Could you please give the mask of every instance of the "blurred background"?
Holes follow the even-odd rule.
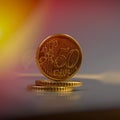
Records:
[[[120,63],[119,65],[120,58],[119,54],[120,48],[120,17],[120,2],[115,0],[106,1],[98,1],[94,0],[90,1],[74,0],[67,1],[61,0],[48,0],[50,1],[44,0],[12,0],[10,1],[6,0],[4,1],[0,1],[0,61],[0,73],[4,74],[12,72],[29,73],[39,73],[39,72],[35,63],[35,58],[36,50],[40,42],[48,36],[52,34],[61,33],[69,34],[75,38],[80,44],[83,50],[83,63],[80,72],[83,73],[98,73],[112,71],[120,71]]]

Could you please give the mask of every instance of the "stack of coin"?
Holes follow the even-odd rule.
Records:
[[[38,67],[43,75],[44,75],[50,80],[37,80],[35,81],[35,85],[32,86],[32,89],[34,89],[38,91],[44,91],[65,92],[72,91],[74,87],[78,87],[82,85],[83,84],[79,81],[67,81],[79,70],[82,60],[82,51],[79,44],[75,39],[68,35],[64,34],[58,34],[47,37],[44,41],[43,39],[42,43],[39,46],[37,50],[36,57],[36,62]]]

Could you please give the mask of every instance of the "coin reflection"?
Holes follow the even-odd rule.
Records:
[[[53,92],[47,91],[49,92],[45,91],[42,91],[38,89],[33,89],[30,84],[28,87],[27,85],[27,89],[30,93],[31,92],[36,95],[39,96],[49,99],[58,99],[69,100],[69,101],[73,100],[77,100],[81,98],[81,94],[80,90],[78,94],[78,91],[74,91],[74,89],[72,93],[72,91],[70,92],[64,92],[66,91],[58,92]]]
[[[73,94],[73,92],[58,92],[54,93],[48,92],[41,92],[43,93],[40,92],[35,94],[39,95],[37,96],[50,97],[48,98],[53,97],[57,98],[55,97],[61,98],[67,100],[76,100],[80,99],[80,95],[81,97],[80,93],[79,95],[77,94]]]

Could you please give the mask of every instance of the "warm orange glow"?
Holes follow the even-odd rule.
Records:
[[[0,30],[3,30],[1,31],[0,32],[0,48],[5,45],[5,42],[6,44],[8,38],[10,38],[19,27],[23,24],[26,19],[30,14],[33,9],[38,2],[38,0],[23,0],[25,1],[21,0],[7,0],[3,1],[0,1]],[[1,35],[2,33],[2,37]]]
[[[19,64],[19,60],[25,55],[23,55],[30,46],[34,41],[36,38],[36,31],[41,31],[43,27],[44,18],[45,18],[47,12],[48,4],[47,5],[45,1],[44,3],[39,0],[13,0],[9,1],[0,1],[0,43],[0,73],[5,72],[8,70],[9,72],[13,67],[14,69],[14,66]]]
[[[2,33],[3,35],[1,28],[0,31],[0,41],[2,37]]]

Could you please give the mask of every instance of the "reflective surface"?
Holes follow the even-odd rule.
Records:
[[[102,82],[95,80],[90,79],[86,80],[82,80],[84,84],[83,87],[77,88],[72,92],[59,93],[49,92],[31,92],[27,90],[27,86],[34,83],[36,78],[36,77],[17,77],[13,79],[12,78],[8,85],[8,80],[1,80],[0,83],[0,91],[2,91],[0,94],[0,108],[1,114],[0,112],[0,117],[7,117],[5,116],[14,117],[19,117],[43,115],[53,114],[58,113],[71,112],[78,111],[103,109],[108,108],[108,109],[113,108],[119,108],[120,106],[119,102],[120,100],[120,95],[119,93],[120,89],[120,85],[104,84]]]

